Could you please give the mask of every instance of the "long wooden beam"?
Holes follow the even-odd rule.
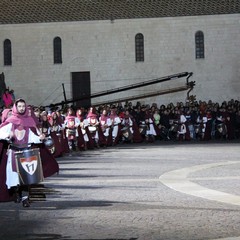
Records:
[[[116,88],[109,90],[99,92],[88,95],[75,99],[59,102],[60,103],[51,104],[48,106],[44,106],[47,107],[54,107],[60,105],[67,104],[80,101],[82,100],[95,98],[99,97],[116,93],[129,90],[147,86],[163,82],[167,81],[174,80],[184,77],[187,77],[187,80],[191,75],[192,77],[192,73],[187,72],[183,72],[181,73],[175,74],[167,76],[160,78],[150,80],[138,83]]]
[[[174,88],[171,88],[163,90],[152,92],[144,94],[133,96],[122,98],[117,99],[113,100],[100,102],[93,104],[92,103],[93,106],[108,105],[120,102],[124,102],[136,100],[150,97],[167,94],[183,91],[185,91],[189,89],[190,87],[187,85],[183,86]]]

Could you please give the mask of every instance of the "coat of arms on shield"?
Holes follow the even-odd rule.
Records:
[[[15,152],[15,156],[16,160],[17,170],[19,177],[19,179],[21,184],[36,184],[42,181],[43,181],[43,175],[42,166],[39,149],[35,148],[37,149],[30,149],[22,151]]]
[[[38,164],[38,158],[35,154],[35,156],[31,156],[25,157],[20,158],[20,162],[23,168],[28,174],[33,175],[35,172],[37,168]]]

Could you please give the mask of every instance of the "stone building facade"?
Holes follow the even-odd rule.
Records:
[[[199,5],[202,1],[165,1],[171,3],[173,8],[164,5],[164,1],[88,1],[71,1],[70,5],[54,5],[57,1],[18,1],[14,0],[16,6],[7,5],[5,0],[0,0],[0,7],[5,8],[5,15],[0,18],[0,51],[3,56],[0,60],[1,72],[4,72],[6,85],[15,90],[16,97],[24,97],[31,105],[44,105],[64,101],[63,88],[64,87],[67,99],[72,99],[73,94],[78,95],[76,89],[80,89],[86,83],[87,89],[91,94],[145,81],[183,72],[193,72],[191,79],[196,84],[191,94],[196,96],[197,100],[211,100],[221,102],[225,100],[235,99],[240,100],[240,1],[206,1],[210,6],[203,8]],[[99,98],[93,98],[91,104],[114,99],[122,98],[164,89],[185,85],[187,79],[181,78],[162,83],[104,96]],[[186,100],[187,91],[141,99],[139,101],[149,103],[154,102],[159,104]],[[83,6],[89,10],[77,9],[83,14],[75,15],[69,11]],[[152,16],[148,11],[149,6],[153,9],[158,8],[166,8],[156,12]],[[184,2],[189,9],[177,9]],[[132,12],[139,7],[143,11]],[[31,6],[35,2],[37,8]],[[226,2],[222,6],[218,6],[222,2]],[[104,10],[107,10],[108,15],[104,14]],[[111,9],[107,9],[111,3]],[[124,14],[119,10],[125,10]],[[76,73],[77,79],[73,79]],[[43,15],[38,16],[40,11]],[[16,10],[18,14],[13,15]],[[179,6],[175,6],[177,2]],[[82,76],[86,76],[79,80]]]

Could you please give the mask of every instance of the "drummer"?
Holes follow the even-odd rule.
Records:
[[[0,129],[0,139],[6,140],[10,142],[10,147],[8,151],[8,156],[6,170],[6,184],[8,189],[15,194],[16,202],[22,202],[24,207],[30,207],[28,196],[22,196],[23,188],[22,184],[20,186],[19,176],[17,172],[16,164],[14,160],[15,158],[15,154],[16,149],[22,149],[26,148],[31,144],[36,143],[36,144],[40,143],[45,138],[45,134],[40,134],[36,128],[36,124],[32,117],[29,116],[25,100],[21,99],[17,99],[12,109],[12,116],[6,119],[5,122],[1,124]]]

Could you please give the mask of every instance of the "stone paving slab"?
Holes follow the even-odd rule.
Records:
[[[160,176],[172,171],[209,164],[222,163],[229,161],[239,161],[233,165],[224,165],[197,171],[186,176],[187,179],[207,188],[239,195],[239,189],[240,147],[239,143],[217,144],[165,144],[158,143],[151,145],[144,144],[132,145],[122,145],[117,147],[76,153],[71,156],[67,156],[58,159],[60,170],[59,174],[45,179],[44,184],[47,190],[46,200],[32,203],[30,208],[24,209],[21,205],[12,203],[0,203],[0,240],[17,239],[36,240],[40,239],[79,240],[118,240],[131,240],[135,239],[142,240],[213,240],[218,239],[235,240],[240,239],[240,206],[193,196],[170,188],[160,181]]]

